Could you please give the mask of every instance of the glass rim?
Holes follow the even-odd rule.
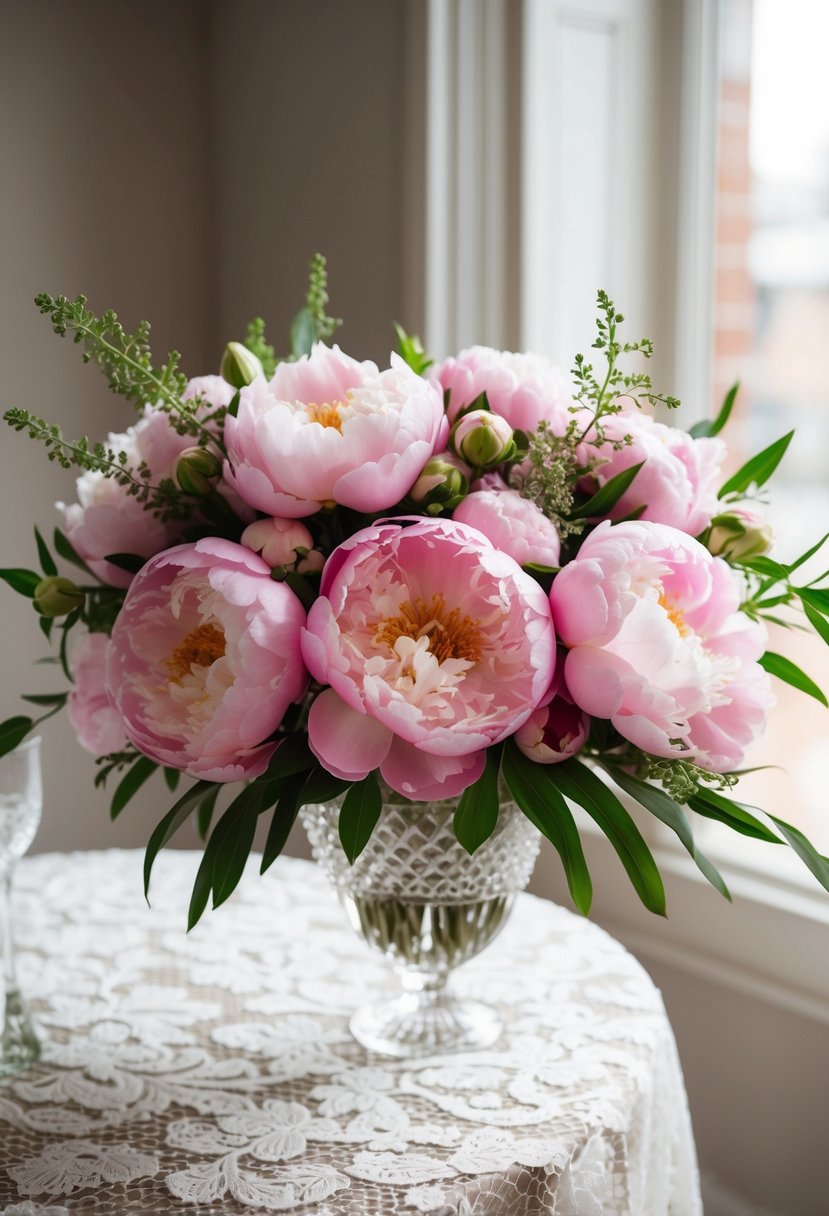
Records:
[[[22,754],[28,750],[40,745],[42,741],[42,736],[36,735],[26,740],[20,744],[10,752],[6,753],[6,755]]]

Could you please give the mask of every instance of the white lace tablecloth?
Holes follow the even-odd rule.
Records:
[[[183,925],[198,856],[170,851],[158,858],[148,910],[142,900],[140,853],[110,852],[26,858],[17,871],[16,900],[20,974],[45,1045],[41,1063],[0,1085],[0,1212],[121,1216],[125,1213],[260,1214],[298,1209],[309,1216],[430,1213],[434,1216],[623,1216],[700,1216],[694,1145],[681,1072],[660,995],[636,961],[598,927],[552,904],[524,895],[498,941],[455,975],[458,988],[498,1005],[507,1027],[501,1040],[486,1052],[400,1062],[369,1055],[350,1038],[346,1019],[357,1005],[394,988],[385,963],[353,935],[322,875],[309,863],[282,858],[263,879],[249,871],[233,899],[186,936]]]

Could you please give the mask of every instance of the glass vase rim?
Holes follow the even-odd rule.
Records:
[[[42,735],[36,735],[20,743],[13,749],[2,756],[0,760],[13,756],[23,754],[30,750],[35,749],[42,743]]]

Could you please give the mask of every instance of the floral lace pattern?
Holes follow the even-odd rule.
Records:
[[[141,854],[114,852],[35,856],[19,865],[16,907],[21,978],[43,1038],[43,1057],[35,1067],[0,1086],[0,1215],[84,1211],[106,1216],[144,1212],[239,1216],[298,1210],[311,1216],[645,1216],[701,1216],[695,1156],[682,1077],[660,996],[638,964],[598,927],[544,901],[522,895],[508,926],[486,954],[463,967],[454,980],[466,994],[498,1004],[506,1027],[502,1040],[483,1053],[399,1061],[369,1057],[348,1034],[347,1018],[357,1004],[386,994],[394,985],[383,963],[352,933],[323,877],[309,863],[282,858],[262,880],[249,873],[232,900],[185,935],[186,896],[198,858],[173,852],[158,857],[148,910],[141,900]]]

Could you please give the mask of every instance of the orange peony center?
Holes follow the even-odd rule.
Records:
[[[443,593],[434,593],[428,603],[419,597],[414,603],[407,601],[401,605],[397,616],[385,618],[379,625],[375,638],[376,643],[387,645],[391,651],[400,636],[418,640],[423,637],[428,637],[428,647],[439,663],[452,659],[462,659],[474,664],[480,659],[482,651],[480,623],[456,608],[447,611]]]
[[[659,596],[659,604],[665,611],[669,619],[676,629],[680,636],[686,637],[691,632],[685,621],[683,612],[673,604],[663,592]]]
[[[218,659],[224,656],[226,642],[223,630],[213,623],[203,623],[193,630],[176,646],[166,664],[171,673],[171,680],[179,684],[185,676],[190,675],[194,666],[209,667]]]
[[[342,431],[342,419],[339,411],[346,403],[342,401],[335,402],[309,403],[306,407],[306,412],[310,420],[326,428],[333,428],[340,432]]]

